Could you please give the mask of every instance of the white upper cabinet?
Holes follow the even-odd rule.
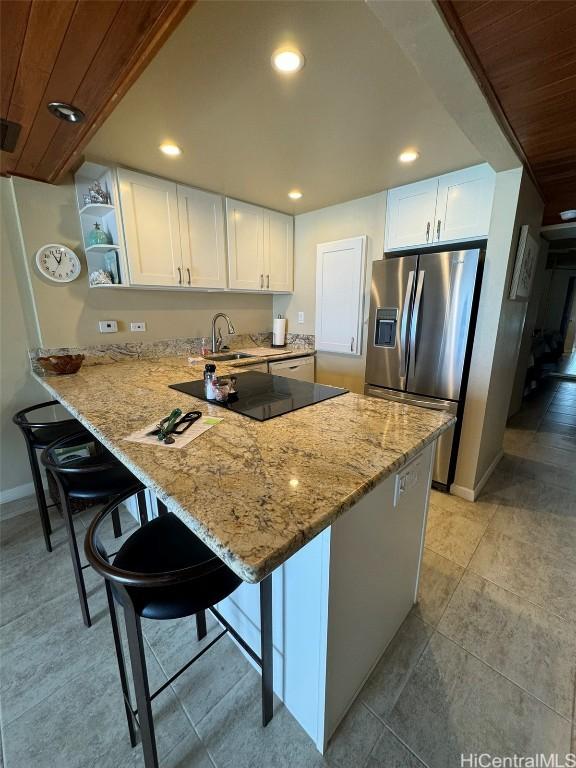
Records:
[[[385,251],[485,238],[488,234],[492,205],[495,175],[489,165],[483,164],[471,168],[389,190],[386,219]]]
[[[448,242],[472,239],[480,237],[487,237],[490,222],[495,176],[494,171],[487,165],[480,165],[472,168],[441,176],[439,180],[434,237],[435,242]]]
[[[264,269],[263,242],[264,238],[263,215],[263,209],[257,206],[226,198],[228,249],[229,281],[230,288],[249,290],[259,290],[264,288]]]
[[[315,344],[317,350],[356,355],[360,355],[362,351],[362,336],[366,249],[366,236],[353,238],[317,245]]]
[[[223,198],[219,195],[188,187],[178,185],[177,190],[182,256],[182,279],[184,285],[199,288],[220,288],[224,290],[227,286],[225,242],[225,228],[223,204]]]
[[[264,261],[265,289],[276,292],[293,292],[293,242],[294,220],[292,216],[272,211],[264,210]]]
[[[256,291],[289,292],[293,290],[293,217],[246,203],[227,198],[226,203],[228,251],[229,287],[233,289]]]
[[[429,244],[431,242],[435,215],[438,185],[438,179],[434,178],[390,190],[388,194],[386,221],[386,229],[385,246],[386,250]]]
[[[171,286],[182,284],[182,254],[179,229],[176,183],[119,168],[118,172],[119,192],[128,266],[131,284]]]

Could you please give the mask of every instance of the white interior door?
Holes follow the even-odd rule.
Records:
[[[316,315],[315,342],[317,350],[357,355],[362,353],[362,326],[366,249],[366,236],[361,236],[343,240],[317,245],[316,294]]]
[[[182,283],[182,257],[178,219],[176,183],[119,168],[118,173],[120,204],[126,247],[126,251],[131,283],[142,285],[163,285],[174,286]]]
[[[294,220],[292,216],[273,211],[264,211],[264,241],[265,288],[272,291],[285,292],[293,292],[293,240]]]
[[[438,178],[433,178],[389,190],[387,200],[385,250],[389,250],[424,245],[432,242],[438,184]]]
[[[439,178],[438,196],[434,232],[434,242],[450,242],[487,237],[490,223],[495,179],[495,173],[486,163],[475,167],[444,175]]]
[[[225,243],[225,232],[223,198],[219,195],[188,187],[178,185],[177,192],[182,251],[183,281],[185,285],[201,288],[227,288]]]
[[[264,239],[263,226],[263,209],[257,206],[226,198],[229,282],[230,288],[248,290],[261,290],[265,288],[263,244]]]

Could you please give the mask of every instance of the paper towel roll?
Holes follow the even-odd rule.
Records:
[[[284,346],[286,342],[286,325],[287,323],[286,318],[275,318],[273,321],[273,346]]]

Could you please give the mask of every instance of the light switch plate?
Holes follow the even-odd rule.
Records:
[[[118,332],[117,321],[113,320],[100,320],[98,326],[99,324],[99,329],[100,333],[113,333]]]
[[[304,322],[304,312],[300,311],[299,313],[298,311],[298,318],[297,322],[300,324],[303,324]]]
[[[135,332],[142,332],[146,331],[146,323],[144,322],[131,322],[130,325],[130,331]]]

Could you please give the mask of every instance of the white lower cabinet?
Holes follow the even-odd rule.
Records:
[[[273,637],[274,691],[322,752],[388,645],[416,601],[425,530],[434,445],[429,445],[396,474],[386,478],[273,573]],[[259,586],[244,583],[228,598],[218,605],[220,612],[245,639],[256,653],[260,652]]]

